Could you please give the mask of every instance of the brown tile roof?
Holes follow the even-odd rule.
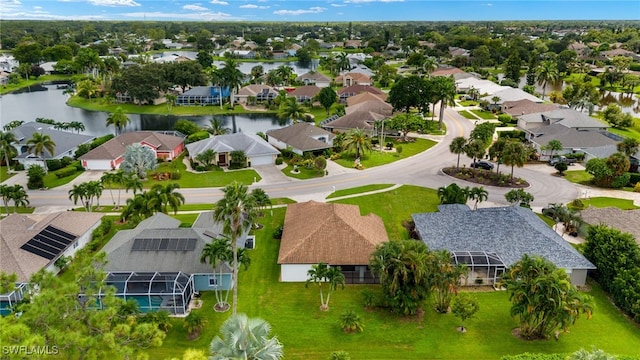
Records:
[[[313,136],[318,137],[324,136],[328,139],[334,138],[333,134],[310,123],[300,122],[281,129],[269,130],[265,133],[269,136],[297,149],[304,151],[324,149],[332,147],[328,143],[318,140]]]
[[[38,234],[41,230],[50,225],[74,235],[79,236],[83,235],[99,222],[103,215],[99,213],[67,212],[59,212],[47,216],[39,221],[29,216],[18,214],[11,214],[0,222],[1,231],[0,236],[0,270],[6,273],[16,273],[20,282],[28,281],[32,274],[47,266],[57,259],[49,260],[19,248],[25,243]]]
[[[330,82],[331,80],[329,77],[319,72],[308,72],[306,73],[301,75],[296,78],[296,81],[303,81],[307,79],[309,80],[313,80],[323,82]]]
[[[364,111],[368,111],[387,116],[391,116],[393,112],[393,106],[388,103],[375,100],[369,100],[352,106],[348,106],[345,110],[347,115],[355,112]]]
[[[347,99],[347,105],[349,106],[353,106],[363,102],[374,100],[382,102],[384,102],[387,100],[388,96],[387,94],[378,94],[367,92],[363,92],[359,94],[351,97]]]
[[[371,111],[361,109],[361,110],[352,112],[321,126],[324,128],[336,130],[341,130],[360,129],[369,130],[373,129],[373,124],[375,121],[387,119],[388,116]]]
[[[379,89],[373,86],[367,85],[351,85],[353,86],[344,87],[338,90],[338,94],[340,95],[347,94],[359,94],[363,92],[368,92],[376,94],[383,94],[383,92]]]
[[[361,217],[359,207],[354,205],[318,203],[313,201],[302,203],[292,204],[288,206],[285,218],[284,229],[279,251],[278,264],[313,264],[324,262],[333,265],[367,265],[371,254],[377,245],[388,240],[387,233],[381,218],[373,213]]]
[[[521,99],[523,100],[511,101],[505,101],[502,105],[502,111],[514,117],[534,113],[544,112],[559,109],[555,104],[539,104],[527,99]]]
[[[612,207],[598,208],[591,206],[579,212],[581,216],[586,223],[593,225],[604,224],[610,227],[615,228],[623,232],[632,234],[635,238],[637,243],[640,245],[640,209],[630,210],[622,210],[616,207]]]
[[[463,74],[466,72],[462,70],[454,67],[455,68],[439,68],[432,72],[431,75],[434,76],[448,76],[456,74]]]
[[[369,83],[371,82],[371,78],[365,74],[356,72],[350,72],[338,76],[335,81],[337,83],[343,83],[343,79],[346,78],[350,78],[354,81],[358,83],[363,83],[361,82]]]
[[[307,86],[302,86],[295,89],[295,90],[288,94],[288,96],[303,97],[308,97],[312,98],[316,96],[321,90],[320,88],[314,85],[305,85]]]
[[[136,132],[130,132],[122,134],[112,139],[92,150],[86,154],[80,157],[80,160],[92,160],[115,159],[123,155],[127,146],[138,143],[144,142],[156,147],[158,151],[171,151],[185,140],[181,137],[149,131],[138,131]]]
[[[272,92],[277,94],[277,90],[270,86],[261,84],[251,84],[240,89],[237,94],[243,96],[255,96],[258,94],[262,93],[263,89],[268,89],[270,93]]]

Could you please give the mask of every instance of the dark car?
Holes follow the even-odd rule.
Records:
[[[470,165],[471,168],[475,168],[487,170],[493,170],[494,166],[491,162],[480,160]]]

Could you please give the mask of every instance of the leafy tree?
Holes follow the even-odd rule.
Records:
[[[531,257],[525,254],[522,259],[512,265],[503,275],[501,285],[506,287],[512,303],[511,315],[519,317],[521,335],[528,339],[547,339],[556,331],[563,330],[568,331],[570,325],[573,325],[581,313],[585,313],[590,319],[593,309],[593,301],[591,297],[581,293],[572,285],[565,271],[556,267],[553,263],[540,257]]]
[[[147,171],[155,170],[157,167],[156,153],[148,147],[137,144],[133,144],[126,147],[123,157],[123,161],[119,167],[124,171],[130,173],[135,173],[139,179],[146,179]]]
[[[435,295],[436,300],[435,310],[440,313],[448,313],[453,296],[457,293],[460,278],[468,273],[468,269],[463,265],[453,265],[451,262],[451,254],[446,250],[433,252],[431,259],[431,288]]]
[[[417,115],[413,114],[408,114],[400,114],[393,117],[387,121],[389,128],[397,130],[402,133],[402,141],[405,142],[407,141],[407,134],[411,131],[416,131],[421,127],[422,123],[421,119]]]
[[[23,42],[19,44],[13,49],[12,54],[15,59],[21,64],[28,64],[26,65],[37,64],[41,62],[42,56],[42,49],[41,45],[37,42],[33,41]]]
[[[604,109],[602,113],[605,120],[614,127],[619,128],[625,128],[632,127],[634,122],[632,115],[627,113],[623,113],[621,109],[618,105],[614,104],[610,104]]]
[[[345,138],[342,144],[343,148],[347,151],[351,151],[355,152],[356,158],[360,158],[361,154],[364,154],[364,152],[372,152],[372,147],[370,139],[366,134],[364,130],[360,129],[353,129],[346,133]]]
[[[511,53],[504,64],[505,77],[519,84],[520,74],[520,70],[522,66],[522,60],[518,52],[514,50]]]
[[[223,323],[220,329],[221,336],[216,336],[210,344],[211,360],[240,359],[265,360],[278,360],[283,358],[283,347],[276,337],[270,337],[271,327],[269,323],[264,320],[257,318],[249,318],[244,314],[234,314]]]
[[[376,71],[374,76],[375,80],[379,83],[381,87],[386,87],[390,85],[392,81],[396,78],[397,74],[397,69],[387,64],[382,64]]]
[[[394,240],[379,244],[370,259],[370,267],[374,275],[379,277],[385,301],[395,313],[406,315],[412,315],[416,314],[430,294],[431,286],[429,282],[429,253],[426,246],[423,242],[412,240]]]
[[[180,62],[169,63],[166,69],[166,76],[168,81],[181,87],[183,93],[186,91],[188,87],[203,86],[207,84],[207,79],[203,71],[202,65],[197,61],[184,61]]]
[[[410,109],[413,107],[420,109],[421,111],[428,106],[427,90],[426,83],[423,79],[414,75],[403,77],[396,81],[390,90],[389,94],[388,101],[393,107],[394,110],[409,113]]]
[[[470,140],[480,140],[484,142],[485,149],[489,144],[491,144],[495,131],[496,125],[489,122],[485,122],[480,124],[476,125],[470,134]]]
[[[536,69],[536,78],[539,85],[541,85],[543,90],[542,95],[542,99],[544,99],[546,91],[546,87],[549,82],[554,83],[558,81],[560,77],[560,73],[556,65],[556,62],[550,59],[548,60],[544,60],[540,63]]]
[[[361,332],[365,329],[361,319],[359,315],[358,315],[352,310],[348,310],[343,312],[340,316],[340,325],[344,332],[351,333],[357,332]]]
[[[180,119],[175,123],[174,128],[175,130],[187,136],[191,135],[200,131],[201,131],[201,128],[195,123],[189,120],[185,119]]]
[[[45,170],[42,166],[38,165],[33,165],[28,168],[27,174],[28,178],[27,185],[28,189],[35,189],[44,188],[44,178],[46,174]]]
[[[472,318],[479,310],[479,305],[476,297],[468,293],[464,292],[458,294],[453,301],[452,308],[453,314],[461,320],[461,325],[460,327],[463,332],[467,330],[464,325],[465,320]]]
[[[439,187],[437,191],[440,204],[466,204],[469,196],[469,187],[461,188],[456,184],[452,183],[447,186],[443,186]]]
[[[3,271],[0,271],[0,293],[5,294],[9,293],[15,289],[15,282],[16,284],[18,278],[16,273],[14,273],[8,274]]]
[[[486,150],[486,144],[483,140],[479,139],[474,139],[469,142],[464,148],[465,152],[468,157],[472,158],[474,163],[475,163],[477,159],[481,159],[484,157]]]
[[[459,168],[460,155],[465,152],[467,141],[464,137],[460,136],[459,137],[455,137],[452,141],[449,146],[450,151],[454,154],[457,154],[457,161],[456,168]]]
[[[553,139],[555,140],[550,140],[546,146],[544,146],[545,150],[549,150],[550,152],[550,157],[553,158],[554,152],[559,151],[561,151],[563,148],[563,144],[558,140],[557,140]]]
[[[514,206],[518,205],[522,207],[530,208],[530,203],[534,200],[534,196],[527,192],[522,189],[513,189],[505,194],[505,199]]]
[[[285,101],[280,104],[278,112],[278,116],[282,119],[292,119],[293,123],[297,123],[304,118],[305,114],[304,108],[297,102],[296,98],[292,97],[287,97]]]
[[[56,144],[51,138],[50,135],[44,134],[40,132],[34,132],[29,140],[27,140],[26,144],[28,148],[28,153],[33,154],[43,160],[44,168],[45,172],[47,172],[47,165],[45,159],[45,151],[49,153],[49,157],[53,157]]]
[[[327,115],[329,115],[329,112],[332,105],[337,102],[338,97],[335,91],[330,87],[323,87],[317,96],[319,101],[322,106],[326,111]]]
[[[255,201],[249,194],[246,186],[235,181],[223,188],[224,197],[215,204],[213,216],[214,220],[223,223],[223,233],[230,238],[233,252],[233,257],[232,270],[233,268],[232,283],[234,284],[233,299],[233,314],[237,314],[238,254],[237,239],[245,232],[251,229],[255,216]]]
[[[11,158],[17,155],[17,151],[13,144],[18,143],[14,134],[10,132],[6,132],[2,131],[4,132],[0,132],[0,152],[4,160],[5,165],[7,168],[8,173],[11,173],[10,162]]]
[[[40,78],[38,77],[45,74],[45,70],[41,67],[37,65],[32,65],[30,69],[30,76],[32,76],[36,79]]]
[[[195,311],[191,311],[185,318],[184,322],[187,332],[189,339],[197,339],[201,333],[204,329],[208,322],[206,318],[199,312]]]
[[[513,181],[513,172],[514,166],[523,167],[526,161],[527,155],[526,149],[523,144],[517,141],[510,141],[505,144],[503,152],[503,161],[506,165],[511,166],[511,175],[510,177]]]
[[[205,69],[211,66],[213,62],[213,57],[208,52],[204,50],[200,50],[197,55],[196,58],[197,63],[199,63],[201,67],[201,69]]]
[[[593,158],[588,161],[585,166],[585,171],[590,174],[595,178],[593,180],[596,185],[604,187],[609,187],[613,179],[614,175],[612,170],[607,164],[607,160],[602,158]]]
[[[115,130],[115,134],[116,136],[121,134],[123,129],[131,122],[129,118],[121,107],[117,107],[113,113],[110,113],[106,120],[106,126],[114,126]]]
[[[558,172],[560,176],[563,176],[565,171],[568,169],[568,165],[564,162],[557,162],[554,167]]]
[[[622,141],[617,144],[617,147],[618,151],[624,154],[629,157],[630,156],[632,156],[638,152],[640,148],[640,141],[634,138],[624,138]]]
[[[308,273],[308,278],[305,285],[307,288],[311,282],[318,285],[320,292],[321,303],[320,310],[325,311],[329,311],[329,303],[331,292],[337,289],[340,284],[344,290],[345,278],[340,267],[330,267],[325,263],[321,262],[312,266]],[[328,283],[328,289],[326,299],[324,298],[323,289],[323,283]]]

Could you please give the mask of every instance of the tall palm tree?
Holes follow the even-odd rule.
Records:
[[[282,119],[292,119],[293,123],[298,123],[300,119],[303,119],[305,114],[304,108],[297,102],[296,98],[292,97],[287,97],[286,100],[281,103],[278,112],[278,116]]]
[[[235,59],[230,58],[225,60],[224,65],[220,72],[223,86],[229,87],[230,93],[230,103],[233,108],[234,102],[234,92],[238,91],[243,82],[244,75],[238,68],[239,65]]]
[[[507,142],[507,140],[503,138],[500,138],[492,144],[488,149],[489,155],[491,159],[496,159],[497,166],[496,173],[499,173],[499,169],[501,162],[502,164],[502,160],[504,149],[504,148]]]
[[[262,82],[262,78],[264,74],[264,67],[261,65],[257,65],[251,68],[251,77],[253,82],[257,84],[261,84]]]
[[[29,197],[22,185],[17,184],[11,187],[10,194],[11,199],[14,203],[14,213],[18,213],[18,209],[20,206],[27,207],[30,203],[28,199]]]
[[[457,163],[456,168],[459,168],[460,155],[465,152],[465,147],[467,143],[467,141],[464,137],[460,136],[461,137],[456,137],[454,138],[449,146],[450,151],[455,154],[457,154]]]
[[[437,312],[443,313],[447,313],[454,294],[456,294],[461,277],[469,272],[465,265],[453,265],[451,262],[451,254],[446,250],[432,252],[431,263],[431,287],[436,296],[436,303],[435,308]]]
[[[184,196],[175,190],[180,188],[179,184],[175,183],[170,183],[165,186],[158,184],[156,184],[147,192],[150,193],[148,206],[158,212],[168,213],[168,206],[176,213],[179,208],[185,201]]]
[[[280,65],[279,67],[275,69],[275,71],[278,76],[284,83],[284,85],[288,85],[290,82],[291,77],[293,73],[293,69],[290,66],[286,65]]]
[[[103,185],[101,181],[95,180],[96,181],[91,181],[87,182],[87,184],[86,188],[87,194],[88,198],[89,196],[90,208],[92,208],[93,200],[95,197],[96,201],[96,205],[98,210],[100,209],[100,205],[99,201],[101,194],[102,196],[103,189]]]
[[[114,208],[114,210],[120,209],[120,196],[122,187],[125,183],[125,173],[121,170],[114,172],[108,172],[104,173],[100,180],[104,184],[108,187]],[[118,190],[118,197],[117,202],[115,201],[112,190],[115,186]]]
[[[11,186],[0,184],[0,197],[2,198],[3,204],[5,208],[5,214],[8,215],[9,213],[9,201],[11,200],[11,196],[12,186]]]
[[[351,65],[348,56],[347,58],[347,53],[343,52],[339,52],[335,57],[335,63],[339,72],[343,71],[344,70],[349,70],[351,69]]]
[[[484,201],[488,199],[488,193],[482,186],[480,187],[473,187],[469,192],[469,199],[475,201],[474,206],[474,210],[477,210],[478,203]]]
[[[125,192],[132,190],[133,194],[136,195],[138,191],[142,191],[143,187],[142,181],[139,178],[135,173],[129,173],[123,172],[123,184],[125,188]]]
[[[227,134],[230,130],[231,129],[225,127],[224,125],[225,125],[223,121],[217,118],[212,118],[214,119],[209,120],[210,125],[206,129],[209,133],[215,136],[216,135],[220,135]]]
[[[220,329],[221,336],[216,336],[212,341],[210,345],[210,350],[212,355],[210,359],[215,360],[238,359],[265,360],[280,360],[283,356],[282,345],[276,337],[270,337],[271,327],[266,321],[258,318],[249,318],[244,314],[234,314],[223,323]]]
[[[427,58],[426,56],[422,65],[422,69],[427,76],[429,76],[432,72],[436,70],[438,65],[436,60],[434,57],[428,56]]]
[[[526,149],[523,144],[518,141],[510,141],[505,144],[503,152],[503,162],[507,165],[511,166],[511,174],[510,178],[513,180],[513,172],[514,166],[523,167],[526,161],[527,154]]]
[[[232,265],[233,273],[232,277],[233,287],[233,303],[232,312],[235,316],[237,312],[238,276],[238,248],[237,241],[240,236],[252,227],[256,212],[254,199],[248,192],[248,187],[235,181],[223,188],[224,197],[215,204],[213,216],[214,220],[223,223],[223,233],[231,239],[231,244],[233,252],[233,261]]]
[[[323,311],[329,311],[329,303],[331,292],[335,290],[340,284],[344,289],[345,279],[344,275],[339,267],[331,267],[321,261],[319,264],[312,265],[311,269],[307,271],[308,277],[305,286],[308,287],[310,283],[314,283],[319,286],[321,303],[320,308]],[[324,298],[323,289],[323,284],[327,282],[329,287],[326,298]]]
[[[355,152],[356,158],[360,158],[361,154],[364,154],[365,151],[370,152],[372,151],[372,145],[370,140],[366,133],[363,129],[351,129],[346,135],[342,145],[345,150]]]
[[[168,111],[171,112],[172,108],[175,103],[177,99],[177,95],[169,93],[164,95],[166,102]]]
[[[438,84],[435,96],[440,103],[439,122],[439,126],[441,130],[444,117],[444,111],[447,106],[455,106],[455,102],[456,90],[455,81],[453,77],[436,77]]]
[[[80,184],[73,185],[72,189],[68,190],[69,199],[73,201],[74,205],[75,205],[80,201],[82,205],[86,210],[88,212],[92,212],[89,195],[87,187],[87,183],[82,183]]]
[[[85,125],[81,122],[77,121],[73,121],[68,123],[68,128],[72,129],[78,132],[85,131]]]
[[[10,161],[10,157],[14,157],[17,152],[13,145],[17,140],[14,134],[8,131],[6,132],[0,132],[0,152],[3,154],[5,165],[7,168],[8,173],[11,173]]]
[[[231,262],[233,257],[232,251],[230,248],[229,239],[226,237],[220,237],[213,240],[212,242],[205,245],[202,251],[200,259],[200,263],[207,263],[211,265],[215,274],[215,269],[219,267],[219,273],[217,281],[221,281],[222,277],[222,268],[219,264]],[[221,284],[216,284],[214,291],[217,303],[215,305],[216,311],[223,311],[228,310],[229,306],[228,301],[228,290],[224,299],[221,294]]]
[[[121,107],[117,107],[115,111],[108,116],[106,120],[106,125],[108,126],[113,125],[115,129],[115,136],[120,135],[123,129],[129,124],[130,120],[129,118]]]
[[[34,132],[32,136],[26,143],[28,147],[28,152],[37,156],[41,158],[44,164],[45,171],[48,171],[46,161],[45,154],[45,150],[53,157],[56,144],[49,135],[44,134],[40,132]]]
[[[536,77],[538,84],[542,86],[543,90],[542,95],[542,99],[544,99],[546,91],[546,87],[549,82],[555,83],[560,79],[560,74],[556,65],[555,61],[551,60],[542,60],[536,69]]]

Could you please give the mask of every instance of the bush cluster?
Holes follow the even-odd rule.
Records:
[[[89,144],[83,144],[79,145],[75,153],[75,158],[78,158],[99,146],[105,143],[111,139],[115,137],[112,133],[108,135],[97,138],[94,140]]]
[[[86,247],[89,251],[94,252],[98,250],[105,236],[112,230],[113,226],[113,220],[109,218],[103,218],[100,225],[92,231],[92,240],[88,243]]]
[[[75,167],[66,167],[64,168],[59,170],[55,172],[56,177],[61,179],[62,178],[73,175],[74,174],[78,171],[77,170]]]

